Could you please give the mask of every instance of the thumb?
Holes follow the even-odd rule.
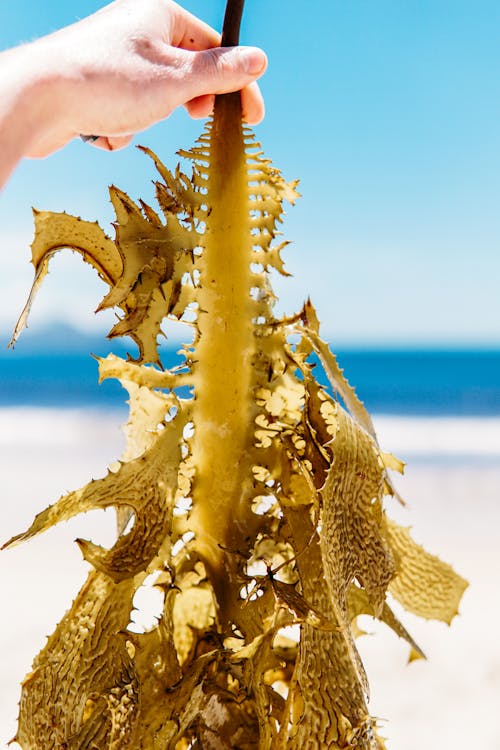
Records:
[[[209,94],[221,94],[243,89],[263,74],[267,67],[267,57],[263,51],[254,47],[232,47],[230,48],[214,48],[207,50],[190,53],[190,68],[184,81],[185,85],[186,100]]]

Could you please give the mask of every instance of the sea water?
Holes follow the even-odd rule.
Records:
[[[500,350],[389,350],[378,349],[374,350],[343,350],[338,353],[338,361],[350,383],[354,386],[370,412],[397,415],[454,416],[500,416]],[[126,396],[116,380],[107,380],[98,386],[97,361],[87,352],[19,353],[15,350],[0,352],[0,406],[30,405],[35,406],[117,408],[124,403]],[[166,367],[180,361],[175,348],[164,349],[163,358]],[[318,365],[317,371],[320,380],[326,381]]]

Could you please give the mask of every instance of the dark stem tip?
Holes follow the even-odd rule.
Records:
[[[243,10],[244,0],[227,0],[223,26],[221,46],[226,47],[237,46],[239,43],[239,38],[241,21]]]

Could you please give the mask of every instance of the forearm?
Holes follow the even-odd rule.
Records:
[[[50,130],[51,124],[58,117],[57,96],[57,80],[44,59],[43,50],[37,42],[0,53],[0,188],[3,186],[18,162],[32,151],[34,144],[40,141]]]

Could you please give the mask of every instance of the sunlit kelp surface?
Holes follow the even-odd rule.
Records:
[[[140,350],[136,361],[110,356],[100,362],[101,378],[118,378],[131,397],[126,452],[105,477],[66,495],[36,517],[31,527],[8,543],[23,541],[63,520],[93,508],[117,508],[118,538],[112,549],[77,540],[92,569],[81,592],[36,660],[23,685],[17,740],[23,748],[348,748],[384,748],[367,706],[368,683],[355,643],[357,615],[368,614],[380,619],[409,643],[412,658],[423,654],[391,610],[391,596],[417,615],[451,622],[466,584],[451,568],[423,550],[386,513],[386,499],[395,496],[388,469],[402,470],[401,462],[380,450],[372,422],[322,338],[314,309],[309,300],[298,314],[281,320],[274,317],[270,269],[286,275],[281,254],[286,244],[278,236],[285,202],[294,203],[298,193],[265,158],[250,129],[242,126],[239,94],[218,97],[214,116],[192,150],[179,152],[191,164],[190,173],[169,171],[147,148],[159,174],[155,193],[161,214],[141,200],[138,205],[115,186],[109,190],[116,214],[115,239],[108,238],[96,224],[63,214],[36,212],[36,234],[33,249],[37,291],[53,254],[65,246],[78,251],[110,287],[100,307],[114,307],[120,314],[110,336],[131,336]],[[184,347],[181,366],[163,370],[156,343],[165,316],[188,323],[195,338]],[[135,592],[152,580],[164,596],[163,614],[152,630],[137,635],[130,626]],[[328,390],[317,383],[311,357],[319,358],[330,383]]]

